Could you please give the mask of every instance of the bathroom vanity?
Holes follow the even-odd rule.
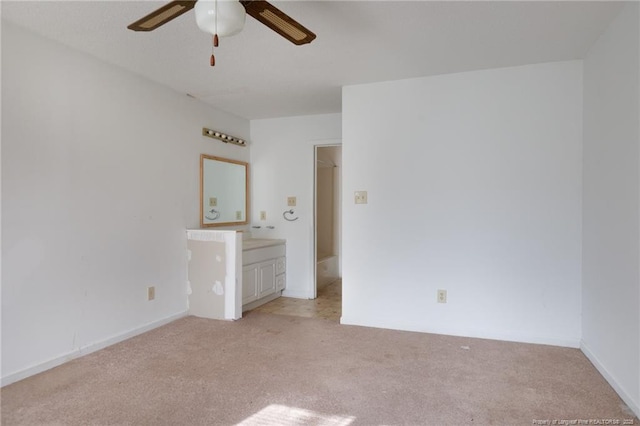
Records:
[[[233,320],[241,318],[243,312],[252,309],[279,297],[286,286],[286,241],[277,239],[242,239],[243,232],[202,229],[187,230],[187,240],[188,276],[187,287],[189,314],[207,318]]]
[[[188,311],[190,315],[207,318],[233,320],[241,318],[242,314],[242,292],[238,283],[242,282],[242,233],[234,231],[221,231],[205,229],[192,229],[187,231],[187,249],[188,271],[187,283]]]
[[[188,296],[188,310],[191,315],[209,318],[233,320],[241,318],[243,312],[252,309],[279,297],[286,286],[286,240],[249,238],[249,234],[238,230],[214,230],[209,228],[247,225],[249,176],[248,163],[202,154],[200,158],[200,229],[187,230],[188,268],[187,292]]]
[[[243,312],[254,308],[279,297],[286,286],[286,249],[285,240],[273,239],[243,239],[242,260],[242,308]]]

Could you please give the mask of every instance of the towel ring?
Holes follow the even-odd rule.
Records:
[[[215,216],[214,217],[210,217],[205,214],[205,218],[208,220],[215,220],[219,218],[220,216],[220,212],[214,209],[213,209],[209,212],[215,214]]]
[[[287,217],[287,215],[292,215],[294,214],[294,210],[293,209],[283,212],[283,216],[285,220],[289,221],[293,221],[298,220],[298,217],[292,218]]]

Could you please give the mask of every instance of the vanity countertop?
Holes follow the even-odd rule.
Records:
[[[287,240],[281,239],[269,239],[253,238],[243,239],[243,251],[273,246],[276,245],[285,244]]]

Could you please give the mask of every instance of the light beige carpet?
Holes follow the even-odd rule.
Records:
[[[617,395],[579,350],[573,349],[347,326],[320,319],[291,317],[253,312],[240,321],[226,322],[188,317],[4,388],[2,392],[2,425],[333,425],[451,425],[468,424],[531,425],[534,421],[609,419],[621,421],[634,418]]]

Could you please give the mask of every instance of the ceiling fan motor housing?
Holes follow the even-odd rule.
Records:
[[[212,34],[218,34],[218,36],[231,36],[240,32],[244,26],[246,15],[245,9],[238,0],[198,0],[194,7],[197,25],[203,31]]]

